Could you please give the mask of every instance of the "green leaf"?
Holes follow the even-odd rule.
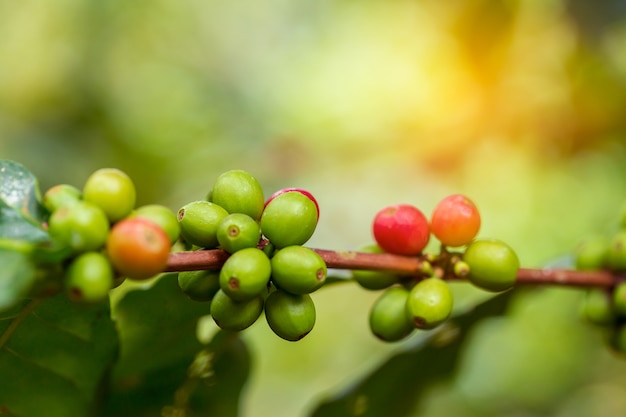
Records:
[[[8,206],[13,208],[20,212],[24,216],[36,222],[41,223],[44,219],[44,210],[40,203],[41,197],[38,180],[33,174],[22,165],[14,161],[8,160],[0,160],[0,197]]]
[[[190,396],[197,391],[189,389],[191,374],[199,355],[208,352],[210,357],[212,379],[221,374],[221,369],[231,367],[227,364],[231,355],[241,356],[242,342],[237,338],[216,339],[206,347],[197,338],[198,319],[209,314],[210,303],[202,303],[189,300],[178,287],[177,274],[164,274],[149,288],[129,291],[119,302],[114,311],[121,338],[122,348],[120,361],[114,369],[111,388],[111,397],[106,414],[110,416],[131,415],[139,417],[161,415],[164,409],[177,406],[176,393],[185,392]],[[235,378],[241,386],[247,377],[247,365],[244,370],[222,378]],[[205,391],[205,379],[196,381],[199,392]],[[198,407],[203,409],[212,406],[200,401]],[[221,384],[218,379],[213,379],[209,385]],[[230,381],[223,386],[231,387]],[[196,407],[194,399],[191,406]],[[197,415],[209,415],[201,412]],[[224,401],[217,396],[217,401]]]
[[[45,211],[40,202],[40,194],[38,182],[33,174],[17,162],[6,160],[0,160],[0,238],[26,241],[35,243],[49,241],[49,235],[41,226],[45,216]]]
[[[20,417],[40,417],[93,416],[100,407],[102,384],[116,358],[118,349],[116,332],[110,314],[108,302],[90,306],[76,305],[63,294],[46,299],[26,300],[19,306],[0,315],[0,413]]]
[[[439,331],[425,333],[418,343],[407,350],[393,356],[371,373],[337,396],[322,402],[312,413],[313,417],[375,416],[400,417],[409,415],[419,403],[428,388],[453,376],[459,364],[460,350],[470,328],[485,318],[503,314],[515,291],[509,291],[492,298],[471,310],[453,319]]]
[[[10,250],[0,248],[0,265],[3,265],[0,269],[0,312],[8,309],[12,307],[25,297],[35,281],[36,271],[34,266],[28,254],[21,252]]]

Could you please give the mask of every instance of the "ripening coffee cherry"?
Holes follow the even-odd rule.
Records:
[[[285,291],[295,294],[305,294],[313,292],[323,286],[326,280],[327,272],[326,264],[320,255],[311,249],[297,245],[282,248],[276,251],[271,259],[271,275],[273,283],[279,288]]]
[[[369,316],[369,325],[372,332],[375,336],[384,341],[391,342],[400,340],[408,336],[416,328],[406,312],[406,308],[409,292],[405,287],[398,286],[389,288],[383,292],[371,308]]]
[[[222,249],[231,254],[239,250],[246,248],[256,247],[261,236],[260,227],[258,223],[248,215],[241,213],[233,213],[222,219],[217,228],[216,235],[219,244]]]
[[[316,203],[305,194],[300,191],[288,191],[277,195],[272,199],[267,202],[263,211],[260,224],[263,235],[268,238],[276,248],[282,248],[294,245],[301,245],[310,239],[316,228],[319,214]]]
[[[64,206],[53,212],[48,221],[48,230],[52,238],[69,247],[78,252],[94,251],[102,248],[106,241],[110,228],[108,219],[102,209],[94,204],[82,201],[79,201],[73,204]]]
[[[600,288],[590,288],[585,293],[581,309],[581,316],[592,324],[604,326],[615,324],[616,316],[613,307],[613,302],[611,293],[604,289]]]
[[[134,183],[127,174],[120,170],[115,168],[102,168],[92,173],[85,182],[83,189],[83,199],[101,207],[107,216],[110,222],[115,222],[129,215],[134,207],[136,200],[136,192]]]
[[[622,281],[613,289],[612,300],[613,309],[616,315],[622,317],[626,317],[626,281]]]
[[[263,210],[264,202],[264,196],[262,188],[257,179],[247,172],[242,170],[233,170],[222,173],[216,180],[210,193],[210,200],[214,203],[222,207],[229,213],[242,213],[247,215],[255,220],[259,219]]]
[[[236,331],[240,331],[245,329],[255,323],[262,313],[264,305],[264,299],[262,294],[245,301],[235,301],[227,295],[220,289],[215,295],[211,301],[210,312],[213,319],[218,326],[223,330]]]
[[[576,247],[574,252],[576,269],[581,270],[598,270],[603,269],[606,265],[609,247],[609,240],[604,236],[593,236],[583,241]]]
[[[181,291],[191,299],[195,301],[210,301],[220,288],[219,279],[220,270],[199,270],[197,271],[184,271],[178,273],[178,283]]]
[[[399,281],[399,276],[391,272],[376,270],[352,270],[352,276],[357,283],[362,287],[369,290],[378,290],[386,288]],[[377,244],[370,244],[359,248],[359,252],[370,253],[385,253]]]
[[[470,271],[467,277],[470,282],[476,286],[485,290],[495,292],[505,291],[510,288],[515,284],[520,264],[516,253],[505,243],[501,241],[493,239],[479,239],[472,242],[467,248],[463,256],[463,260],[469,265]]]
[[[77,256],[69,265],[65,274],[65,288],[68,296],[71,300],[76,302],[93,303],[105,300],[113,286],[114,278],[113,270],[109,261],[101,252],[87,252]]]
[[[453,297],[448,285],[444,280],[435,277],[431,277],[422,280],[415,284],[409,292],[406,305],[406,312],[407,316],[413,323],[416,328],[428,330],[438,326],[448,319],[452,311],[453,305]]]
[[[81,200],[82,198],[82,192],[77,188],[68,184],[58,184],[47,190],[44,194],[42,202],[45,208],[51,213],[52,213],[61,207],[73,204]]]
[[[171,243],[165,231],[152,221],[138,217],[121,220],[112,227],[106,243],[106,251],[115,270],[129,279],[142,280],[150,278],[160,273],[165,269],[169,256]]]
[[[280,195],[289,192],[298,192],[302,194],[311,200],[315,205],[317,213],[318,221],[320,212],[318,203],[314,196],[309,191],[299,188],[290,187],[288,188],[280,189],[273,194],[266,200],[265,205],[266,206],[275,198]]]
[[[222,267],[220,274],[220,287],[228,296],[237,301],[242,301],[251,299],[259,295],[264,293],[267,289],[271,273],[271,264],[269,259],[263,251],[257,248],[246,248],[233,253],[226,261]]]
[[[431,216],[430,229],[435,237],[444,245],[452,247],[464,246],[470,243],[475,237],[480,229],[481,221],[479,212],[475,204],[467,196],[456,194],[447,197],[440,201],[435,208]]]
[[[626,230],[621,230],[613,235],[613,236],[610,240],[607,255],[606,261],[608,268],[614,271],[626,271]]]
[[[404,255],[415,255],[420,254],[429,242],[430,232],[428,221],[422,212],[414,206],[406,204],[399,204],[386,207],[379,211],[376,215],[373,222],[373,234],[377,243],[384,251],[395,254]]]
[[[181,236],[189,243],[202,248],[214,249],[218,247],[217,230],[219,223],[229,214],[222,206],[206,201],[201,200],[188,203],[179,209],[177,218],[179,223]]]
[[[298,341],[310,333],[314,326],[316,318],[316,313],[315,306],[312,299],[309,294],[304,294],[298,295],[285,292],[281,290],[277,290],[269,294],[265,302],[265,314],[268,325],[276,335],[287,341]]]
[[[159,204],[150,204],[139,207],[132,212],[128,217],[138,217],[153,221],[155,223],[165,231],[172,244],[176,242],[180,235],[180,227],[175,213],[167,207]]]

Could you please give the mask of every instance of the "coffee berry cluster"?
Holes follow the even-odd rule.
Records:
[[[584,319],[605,331],[607,338],[607,344],[614,350],[618,352],[626,352],[626,279],[619,279],[613,287],[592,287],[586,290],[581,309],[581,313]],[[623,210],[620,226],[613,233],[593,236],[586,239],[579,244],[575,250],[575,263],[576,269],[584,271],[609,271],[626,278],[626,210]]]
[[[221,249],[230,254],[220,269],[179,272],[178,281],[181,289],[189,298],[199,301],[210,301],[210,314],[217,325],[224,330],[241,331],[255,323],[264,312],[267,323],[275,334],[288,341],[299,341],[312,330],[316,319],[316,309],[310,294],[323,286],[327,276],[327,265],[315,250],[302,246],[313,236],[319,217],[319,205],[310,192],[295,188],[287,188],[278,191],[265,200],[262,188],[254,176],[242,170],[233,170],[222,173],[216,180],[206,199],[191,202],[180,208],[177,216],[183,241],[194,250]]]
[[[474,202],[464,195],[455,194],[445,198],[436,205],[429,220],[415,205],[401,204],[385,207],[376,214],[372,228],[375,243],[362,247],[361,251],[373,253],[388,253],[407,256],[422,256],[422,266],[418,274],[404,276],[391,271],[357,270],[352,272],[353,278],[364,288],[371,290],[384,290],[370,310],[369,325],[374,335],[385,341],[396,341],[405,338],[416,329],[429,330],[438,327],[450,317],[453,307],[453,296],[446,279],[464,278],[476,286],[487,291],[498,292],[509,289],[515,284],[519,266],[519,260],[515,252],[504,242],[494,239],[476,239],[481,223],[480,214]],[[440,253],[424,253],[432,235],[440,244]]]
[[[119,285],[126,279],[143,280],[154,276],[165,269],[171,247],[179,239],[179,227],[175,214],[166,207],[158,204],[135,207],[136,199],[135,185],[128,175],[119,169],[105,168],[92,172],[81,189],[69,184],[59,184],[48,189],[43,196],[43,204],[49,215],[46,226],[52,240],[65,254],[64,266],[59,283],[73,301],[91,303],[106,299],[110,290]]]

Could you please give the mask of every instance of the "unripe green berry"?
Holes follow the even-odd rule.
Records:
[[[176,242],[180,235],[180,226],[175,213],[167,207],[159,204],[150,204],[139,207],[132,212],[128,217],[140,217],[154,222],[163,229],[172,244]]]
[[[218,244],[217,235],[217,230],[219,223],[229,214],[224,208],[216,204],[206,201],[201,200],[188,203],[179,209],[177,217],[179,223],[181,236],[189,243],[198,247],[212,249],[217,248]]]
[[[271,260],[272,276],[272,280],[277,287],[285,291],[295,294],[303,294],[310,293],[320,288],[325,282],[327,274],[327,267],[320,255],[311,249],[301,246],[296,245],[283,248],[275,252]]]
[[[626,230],[622,230],[613,235],[613,236],[610,240],[608,249],[606,262],[609,269],[616,271],[626,271]]]
[[[113,270],[107,258],[99,252],[86,252],[73,259],[68,268],[65,275],[65,285],[67,293],[70,299],[77,302],[93,303],[101,301],[107,298],[109,292],[113,286],[114,276]]]
[[[242,170],[232,170],[223,173],[217,179],[208,197],[212,202],[221,206],[229,213],[242,213],[247,215],[255,220],[259,219],[263,210],[264,202],[264,195],[262,189],[257,179],[247,172]]]
[[[88,202],[80,201],[68,206],[64,206],[53,212],[48,221],[48,230],[53,239],[55,239],[77,252],[95,251],[102,248],[105,243],[110,229],[109,222],[105,214],[100,207]]]
[[[575,259],[575,267],[579,270],[599,270],[604,268],[606,264],[609,246],[609,243],[607,238],[603,236],[593,236],[580,243],[576,248],[574,253]]]
[[[43,198],[42,202],[45,208],[51,213],[52,213],[61,207],[70,205],[82,200],[82,192],[77,188],[68,184],[60,184],[52,187],[45,192]]]
[[[357,283],[363,288],[371,290],[378,290],[386,288],[399,281],[398,275],[388,271],[372,270],[352,270],[352,276]],[[369,253],[385,253],[378,244],[370,244],[360,247],[358,252]]]
[[[409,291],[403,287],[391,287],[384,291],[371,308],[369,316],[369,325],[372,332],[375,336],[384,341],[391,342],[400,340],[408,336],[415,328],[406,311],[406,307]]]
[[[307,294],[296,295],[285,292],[281,290],[277,290],[269,294],[265,302],[265,315],[269,326],[276,335],[287,341],[298,341],[310,333],[314,326],[316,318],[315,306],[311,297]]]
[[[200,270],[198,271],[183,271],[178,273],[178,284],[184,294],[194,301],[210,301],[220,288],[219,279],[220,270]]]
[[[440,278],[432,277],[424,279],[416,284],[409,292],[406,305],[406,313],[408,318],[413,322],[414,326],[420,329],[432,329],[440,325],[450,316],[453,306],[453,299],[452,294],[446,282]]]
[[[263,234],[278,248],[295,245],[302,245],[310,239],[314,232],[317,224],[318,216],[317,206],[311,199],[301,192],[295,191],[290,191],[278,195],[266,204],[261,217],[261,229]]]
[[[613,293],[612,302],[614,311],[618,316],[622,317],[626,317],[626,281],[622,281],[613,289]]]
[[[259,224],[248,215],[241,213],[233,213],[225,217],[218,225],[216,235],[220,247],[231,254],[242,249],[256,247],[261,236]]]
[[[83,199],[96,205],[102,208],[110,222],[115,222],[129,215],[134,207],[136,200],[136,192],[134,183],[127,174],[120,170],[115,168],[102,168],[92,173],[86,181],[83,188]]]
[[[503,291],[510,288],[515,284],[519,267],[519,260],[515,252],[508,245],[501,241],[493,239],[479,239],[472,242],[467,248],[463,256],[463,261],[469,265],[470,271],[467,277],[470,282],[476,286],[485,290],[495,292]]]
[[[596,325],[612,325],[615,321],[615,313],[613,308],[612,297],[605,289],[597,288],[590,288],[585,293],[581,310],[583,318]]]
[[[210,310],[211,315],[216,324],[223,330],[240,331],[245,329],[253,324],[260,316],[263,310],[264,302],[264,298],[260,295],[245,301],[235,301],[220,289],[215,295],[211,303]]]
[[[257,248],[246,248],[236,252],[229,257],[224,264],[220,272],[220,288],[230,297],[235,300],[240,301],[251,299],[265,292],[267,289],[271,273],[271,267],[270,260],[263,251]]]

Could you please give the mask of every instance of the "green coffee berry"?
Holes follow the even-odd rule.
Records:
[[[140,217],[152,221],[162,228],[167,235],[172,244],[176,242],[180,235],[180,226],[175,213],[167,207],[159,204],[152,204],[139,207],[132,212],[128,217]]]
[[[612,303],[615,314],[621,317],[626,317],[626,281],[621,281],[613,290]]]
[[[610,240],[607,254],[606,263],[609,269],[616,271],[626,271],[626,230],[622,230],[613,235],[613,236]]]
[[[285,291],[295,294],[304,294],[313,292],[322,286],[325,282],[327,274],[327,267],[320,255],[311,249],[301,246],[289,246],[278,250],[274,254],[271,260],[271,271],[272,280],[277,287]]]
[[[246,214],[255,220],[259,219],[263,210],[264,202],[264,196],[262,188],[256,178],[247,172],[242,170],[231,170],[219,175],[208,197],[212,202],[221,206],[229,213],[241,213]]]
[[[357,283],[363,288],[371,290],[378,290],[386,288],[399,281],[398,275],[387,271],[371,270],[352,270],[352,276]],[[377,244],[370,244],[362,247],[357,251],[367,253],[385,253]]]
[[[256,247],[261,236],[259,224],[254,219],[247,215],[242,213],[233,213],[225,217],[219,224],[217,228],[216,235],[219,244],[222,249],[232,254],[237,251],[246,248]]]
[[[418,282],[409,292],[406,305],[406,313],[408,318],[413,322],[414,326],[420,329],[432,329],[438,326],[448,319],[452,311],[453,305],[453,297],[448,285],[444,280],[434,277],[430,277]]]
[[[43,198],[42,202],[45,208],[51,213],[52,213],[61,207],[73,204],[81,200],[82,198],[82,192],[77,188],[68,184],[60,184],[52,187],[45,192]]]
[[[590,288],[585,293],[580,314],[589,322],[596,325],[610,325],[614,323],[616,318],[613,306],[611,294],[604,289],[598,288]]]
[[[278,336],[288,341],[298,341],[310,333],[314,326],[316,318],[315,306],[311,297],[307,294],[296,295],[285,292],[281,290],[277,290],[269,294],[265,302],[265,314],[267,322],[272,331]]]
[[[65,285],[68,296],[72,301],[91,303],[98,302],[106,299],[114,281],[114,274],[111,265],[106,257],[99,252],[86,252],[73,259],[68,268],[65,275]]]
[[[191,299],[195,301],[208,301],[212,300],[217,291],[220,289],[219,278],[220,270],[200,270],[198,271],[184,271],[178,273],[178,283],[181,291]]]
[[[576,248],[574,252],[576,269],[581,270],[599,270],[605,267],[607,260],[609,245],[608,239],[603,236],[593,236],[580,243]]]
[[[263,234],[278,248],[295,245],[301,245],[308,241],[313,234],[317,225],[318,213],[317,208],[315,203],[303,193],[296,191],[288,191],[277,196],[267,203],[261,217],[261,229]]]
[[[263,251],[257,248],[245,248],[234,253],[226,260],[220,272],[220,288],[230,297],[235,300],[240,301],[251,299],[267,291],[267,288],[271,273],[271,267],[270,260]]]
[[[179,209],[177,217],[179,223],[181,236],[189,243],[198,247],[212,249],[217,248],[218,244],[217,235],[217,228],[219,224],[229,213],[219,205],[206,201],[201,200],[188,203]]]
[[[216,324],[223,330],[240,331],[245,329],[253,324],[260,316],[263,310],[264,302],[264,298],[260,295],[245,301],[236,301],[231,298],[221,290],[216,292],[211,303],[210,310],[211,315]]]
[[[369,316],[369,325],[372,332],[375,336],[384,341],[391,342],[400,340],[408,336],[415,328],[413,323],[406,312],[406,308],[409,292],[408,290],[402,287],[392,287],[385,290],[372,306]]]
[[[105,214],[101,208],[93,204],[84,201],[80,201],[68,206],[64,206],[53,212],[48,221],[48,230],[52,238],[69,247],[78,252],[94,251],[102,248],[106,241],[110,229],[109,222]]]
[[[83,188],[83,199],[96,205],[102,208],[110,222],[115,222],[129,215],[134,207],[136,200],[136,192],[134,183],[127,174],[120,170],[115,168],[102,168],[92,173],[86,181]]]
[[[466,250],[463,256],[463,261],[469,265],[470,271],[467,277],[469,281],[478,287],[488,291],[496,292],[503,291],[510,288],[515,284],[519,267],[519,260],[515,252],[508,245],[501,241],[492,239],[482,239],[472,241]]]

